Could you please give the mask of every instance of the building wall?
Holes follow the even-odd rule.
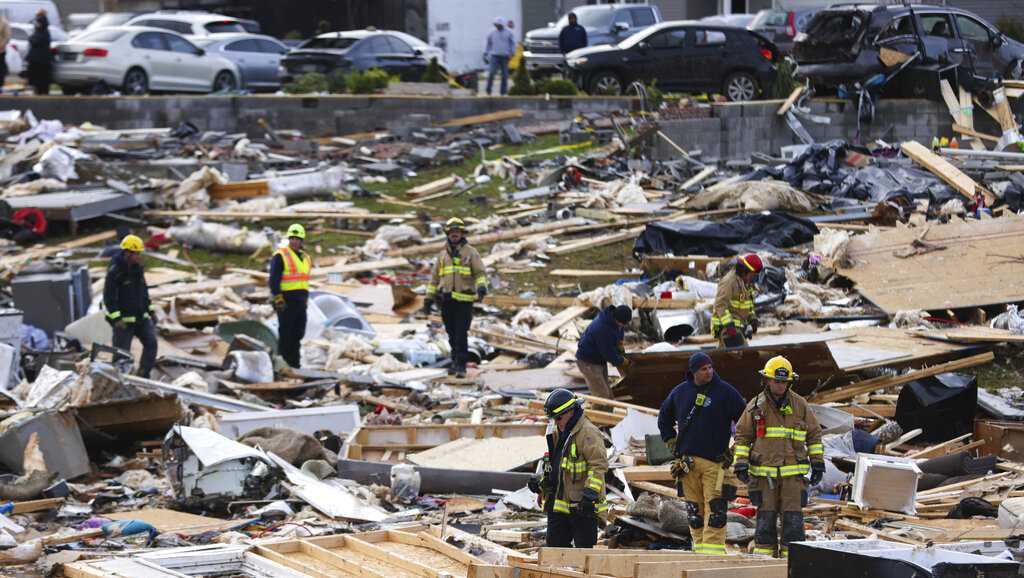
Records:
[[[102,7],[102,0],[55,0],[55,3],[63,18],[66,18],[68,14],[75,13],[91,13],[100,12]]]

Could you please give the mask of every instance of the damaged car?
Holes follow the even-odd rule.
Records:
[[[971,12],[946,6],[884,6],[855,4],[834,6],[817,14],[807,26],[807,31],[797,36],[794,49],[798,75],[809,79],[818,88],[831,89],[845,83],[858,82],[891,71],[913,59],[908,71],[918,78],[923,74],[936,78],[950,78],[975,86],[1000,78],[1021,79],[1023,75],[1024,45],[1008,37],[991,24]],[[924,86],[938,83],[904,82],[895,85],[906,89],[913,96],[925,96]]]

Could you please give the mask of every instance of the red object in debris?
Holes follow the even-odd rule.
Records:
[[[795,22],[795,11],[788,11],[787,31],[787,35],[791,37],[796,37],[797,33]]]
[[[769,48],[764,47],[760,48],[760,53],[764,58],[770,62],[774,60],[774,56],[772,52]]]
[[[31,228],[33,232],[39,235],[45,235],[47,228],[47,222],[44,214],[39,208],[23,208],[14,212],[12,216],[12,222],[18,225]]]
[[[165,233],[158,233],[145,242],[144,245],[147,249],[154,250],[158,250],[161,246],[170,242],[171,240],[167,237]]]
[[[728,510],[731,512],[736,513],[748,518],[752,518],[756,516],[757,512],[757,508],[750,506],[745,507],[735,508]]]

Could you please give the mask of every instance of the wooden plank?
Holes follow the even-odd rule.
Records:
[[[579,240],[555,247],[545,252],[550,255],[563,255],[632,239],[644,230],[645,226],[641,226],[623,231]]]
[[[912,370],[904,374],[893,376],[883,376],[862,381],[852,385],[816,394],[809,400],[813,403],[826,403],[847,400],[862,394],[887,389],[926,377],[932,376],[947,372],[955,371],[987,363],[993,360],[994,356],[992,352],[987,352],[962,359],[935,365],[927,368]]]
[[[562,232],[571,230],[575,227],[585,225],[586,221],[581,218],[537,224],[479,235],[470,235],[470,241],[476,246],[502,241],[522,238],[543,233],[551,235],[556,235]],[[385,255],[392,256],[404,256],[417,255],[440,252],[444,247],[447,241],[441,240],[420,245],[389,250]]]
[[[953,122],[952,128],[955,132],[997,143],[999,142],[999,138],[989,134],[981,133],[975,130]]]
[[[694,270],[703,272],[707,265],[711,263],[720,263],[728,259],[724,257],[713,257],[701,255],[692,255],[688,256],[644,256],[640,266],[645,269],[667,269],[685,272],[694,272]]]
[[[761,565],[738,568],[734,567],[715,568],[686,570],[681,573],[681,578],[787,578],[788,574],[788,569],[787,564],[772,563],[766,560],[765,565]]]
[[[974,434],[968,433],[935,445],[930,446],[924,449],[906,454],[904,457],[912,459],[917,459],[935,457],[945,455],[945,450],[953,447],[961,442],[970,438]]]
[[[19,266],[35,259],[42,259],[61,252],[100,243],[115,238],[117,233],[113,230],[103,232],[79,238],[52,246],[44,247],[35,247],[25,250],[13,255],[0,258],[0,266],[7,268]]]
[[[255,180],[235,182],[223,184],[214,184],[207,188],[211,200],[245,199],[261,197],[269,195],[269,187],[268,180]]]
[[[424,467],[443,468],[472,471],[509,471],[542,458],[547,447],[544,436],[526,436],[501,439],[490,438],[486,439],[473,439],[461,438],[407,457],[410,462]]]
[[[699,184],[717,172],[717,167],[713,166],[708,166],[686,181],[680,186],[680,190],[685,191]]]
[[[451,189],[457,181],[456,175],[451,175],[417,186],[406,191],[406,196],[410,198],[416,198],[423,197]]]
[[[104,515],[113,520],[139,520],[151,524],[160,532],[190,533],[229,527],[238,524],[234,521],[196,515],[163,508],[146,508],[141,510],[118,512]]]
[[[959,86],[959,90],[960,118],[959,123],[970,129],[975,129],[974,114],[974,109],[972,101],[972,95],[963,86]],[[988,150],[981,142],[976,139],[969,139],[969,144],[973,150]]]
[[[397,257],[395,258],[389,258],[373,261],[341,264],[321,269],[315,269],[311,277],[315,278],[326,277],[329,273],[342,274],[349,274],[411,267],[410,261],[403,257]]]
[[[598,554],[587,555],[584,570],[585,574],[608,576],[618,578],[634,578],[638,563],[652,559],[645,555],[639,555],[604,557]],[[657,558],[659,563],[684,563],[693,564],[699,567],[711,567],[728,560],[729,556],[708,556],[680,550],[675,556],[661,556]]]
[[[523,117],[523,111],[519,109],[511,109],[497,112],[457,118],[440,123],[438,126],[445,128],[451,128],[460,127],[477,124],[481,124],[519,119]]]
[[[537,326],[531,332],[536,336],[541,337],[545,337],[559,332],[562,327],[572,322],[588,311],[589,307],[575,306],[571,306],[564,309],[547,321]]]
[[[12,514],[23,514],[49,510],[57,508],[65,502],[65,498],[61,497],[59,498],[52,498],[18,502],[14,502],[13,507]]]
[[[201,293],[212,292],[219,288],[235,288],[239,287],[252,286],[256,284],[250,277],[227,276],[220,279],[193,283],[166,285],[149,290],[151,300],[162,299],[190,293]]]
[[[414,574],[430,578],[436,578],[438,573],[426,566],[404,556],[391,552],[382,549],[368,541],[364,541],[365,538],[372,538],[373,533],[368,534],[346,536],[346,544],[349,549],[375,557]],[[363,539],[355,537],[360,535]]]
[[[750,557],[734,555],[704,560],[687,560],[658,562],[644,561],[637,562],[634,567],[634,573],[626,578],[678,578],[683,575],[684,571],[714,568],[736,568],[774,566],[786,567],[787,563],[784,559],[776,561],[762,557]]]
[[[330,211],[326,210],[293,212],[280,211],[272,212],[250,212],[228,211],[198,210],[151,210],[144,213],[145,217],[179,217],[183,218],[196,216],[212,220],[221,220],[278,219],[287,220],[321,218],[330,219],[361,220],[408,220],[416,216],[408,213],[378,213],[362,212],[355,209],[348,209],[341,211]]]
[[[987,205],[991,206],[995,201],[994,195],[990,192],[983,189],[970,177],[943,158],[933,153],[926,147],[915,141],[906,141],[900,145],[903,153],[951,186],[965,197],[973,202],[975,193],[979,190],[983,192]]]
[[[641,481],[673,481],[674,479],[670,472],[670,464],[655,466],[647,465],[626,467],[621,470],[628,482]]]
[[[779,116],[784,116],[795,104],[806,88],[802,85],[794,89],[788,97],[777,110],[776,113]],[[682,188],[684,191],[687,187],[683,186]],[[884,47],[883,50],[887,50]]]
[[[588,556],[599,554],[603,556],[629,556],[642,555],[654,557],[663,556],[667,554],[677,555],[681,552],[654,551],[643,549],[611,549],[598,551],[594,550],[569,548],[541,547],[537,554],[537,564],[549,567],[564,567],[581,569],[585,567]]]
[[[651,493],[664,497],[675,499],[679,499],[679,498],[675,489],[659,484],[653,482],[637,481],[630,481],[629,484],[637,489]]]
[[[922,547],[926,547],[923,542],[902,536],[894,533],[881,530],[877,530],[871,527],[860,524],[847,519],[838,519],[835,523],[836,527],[853,532],[866,537],[872,535],[876,535],[891,541]]]
[[[594,396],[588,394],[576,393],[577,397],[587,402],[590,407],[603,407],[620,408],[626,411],[630,409],[651,415],[658,415],[660,410],[626,402]]]
[[[349,575],[340,570],[336,572],[330,570],[326,571],[322,571],[315,565],[304,563],[295,555],[295,552],[290,552],[286,555],[265,547],[257,546],[256,549],[257,554],[272,561],[315,578],[334,578],[343,577],[347,578]]]
[[[502,566],[482,564],[472,564],[469,569],[468,578],[515,578],[516,573],[516,569],[508,566]]]

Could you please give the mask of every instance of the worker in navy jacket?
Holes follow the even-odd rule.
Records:
[[[586,380],[591,395],[611,399],[612,395],[608,375],[607,362],[619,368],[620,374],[624,374],[629,362],[624,353],[624,331],[632,319],[632,311],[627,305],[606,307],[588,327],[579,342],[576,357],[577,365]]]

